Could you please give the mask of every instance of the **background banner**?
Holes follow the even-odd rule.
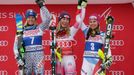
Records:
[[[100,15],[103,15],[100,21],[101,21],[100,26],[102,31],[105,31],[106,25],[105,20],[104,20],[106,15],[110,13],[115,19],[113,30],[114,39],[110,40],[112,41],[110,42],[113,56],[113,63],[109,70],[108,75],[133,75],[133,71],[134,63],[133,65],[134,59],[133,57],[134,53],[133,47],[134,37],[133,31],[134,19],[134,9],[131,4],[116,4],[112,5],[89,5],[87,6],[86,17],[84,21],[86,25],[87,24],[88,26],[88,18],[90,14],[96,13]],[[13,45],[16,32],[15,18],[15,14],[18,13],[20,13],[23,17],[24,20],[25,16],[25,11],[28,9],[34,9],[38,14],[38,23],[42,22],[41,21],[39,13],[39,9],[37,5],[0,5],[0,75],[17,75],[18,70],[17,67],[16,61],[14,57],[13,49]],[[80,73],[82,62],[82,57],[84,49],[84,35],[80,29],[76,34],[75,36],[75,40],[74,55],[76,60],[77,68],[77,75],[80,75]],[[77,11],[76,5],[46,5],[49,11],[54,14],[58,17],[60,12],[63,11],[68,11],[69,14],[70,12],[71,18],[71,26],[75,23],[75,19],[76,9]],[[50,61],[49,36],[49,32],[48,30],[44,31],[43,42],[43,43],[45,55],[45,75],[50,75],[51,72]]]

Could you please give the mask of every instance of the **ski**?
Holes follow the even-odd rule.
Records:
[[[112,30],[114,19],[112,16],[108,16],[106,19],[106,26],[107,24],[106,29],[106,34],[104,46],[104,52],[101,51],[103,50],[99,50],[98,53],[99,57],[102,59],[102,63],[105,63],[107,60],[106,56],[107,56],[110,44],[110,40],[112,37]],[[101,67],[98,71],[98,73],[97,71],[98,75],[106,75],[106,68]]]
[[[19,56],[23,61],[24,53],[24,49],[22,43],[23,30],[23,26],[22,17],[20,14],[16,14],[16,34],[18,38],[18,48]],[[24,75],[24,66],[19,65],[19,75]]]
[[[112,31],[114,19],[112,16],[108,16],[106,20],[107,27],[106,29],[106,33],[105,42],[104,51],[105,57],[108,53],[109,46],[110,44],[110,40],[112,37]]]

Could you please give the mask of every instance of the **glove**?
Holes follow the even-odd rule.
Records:
[[[87,0],[83,0],[81,4],[82,5],[80,6],[85,8],[87,5]]]
[[[16,62],[20,65],[23,66],[24,64],[23,60],[21,59],[20,59]]]
[[[102,69],[107,69],[111,66],[112,62],[112,57],[111,56],[109,57],[105,60],[107,61],[102,64],[101,65]]]
[[[40,8],[45,5],[42,4],[46,1],[42,0],[35,0],[36,3]]]
[[[62,59],[62,57],[61,52],[62,54],[61,49],[60,47],[57,47],[55,51],[56,55],[61,63]]]
[[[16,59],[17,59],[18,66],[19,65],[20,66],[24,66],[24,62],[20,56],[18,54]]]
[[[78,0],[78,4],[77,8],[80,9],[81,9],[81,7],[85,8],[87,5],[87,0]]]
[[[82,0],[78,0],[78,6],[82,7],[81,6]]]

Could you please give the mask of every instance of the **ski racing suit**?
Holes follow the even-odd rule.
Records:
[[[103,48],[103,45],[105,41],[105,33],[104,32],[100,32],[100,34],[98,34],[94,37],[91,37],[91,36],[87,39],[89,40],[85,40],[85,47],[83,57],[83,62],[81,71],[81,75],[95,75],[95,74],[98,70],[100,66],[101,62],[101,61],[98,55],[98,50]],[[82,22],[82,27],[81,28],[83,32],[85,34],[85,38],[86,37],[89,27],[88,27],[83,23]],[[111,52],[110,47],[108,51],[108,56],[111,56]]]
[[[43,64],[44,58],[44,52],[42,44],[42,40],[43,32],[44,30],[49,28],[49,24],[51,19],[51,15],[48,10],[45,6],[44,6],[40,8],[40,13],[42,21],[42,23],[38,25],[28,26],[29,27],[24,27],[23,34],[23,45],[25,50],[24,57],[25,63],[24,61],[25,65],[24,64],[25,68],[25,71],[24,71],[26,75],[32,75],[32,70],[34,73],[34,75],[44,75],[44,62]],[[15,56],[18,57],[18,50],[16,49],[14,49]],[[17,35],[14,42],[17,43]],[[13,47],[16,48],[18,47],[14,47],[17,46],[17,44],[14,45],[16,46]]]
[[[62,60],[61,63],[58,59],[56,62],[56,71],[57,75],[76,75],[76,66],[75,59],[73,53],[73,45],[74,47],[77,43],[78,42],[74,40],[74,36],[80,27],[80,23],[82,23],[82,19],[84,19],[85,9],[86,8],[82,8],[80,11],[80,12],[77,13],[76,18],[76,23],[71,27],[70,28],[70,36],[66,36],[65,34],[65,36],[56,38],[57,46],[58,47],[60,47],[62,51],[61,52],[62,56]]]

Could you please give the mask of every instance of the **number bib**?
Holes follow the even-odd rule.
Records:
[[[98,49],[101,49],[103,45],[102,43],[92,42],[86,41],[86,45],[85,43],[86,47],[85,45],[85,51],[98,51]]]
[[[37,29],[24,31],[23,36],[23,43],[26,51],[33,51],[42,50],[43,49],[42,44],[42,35],[43,35],[42,31],[38,28]]]

